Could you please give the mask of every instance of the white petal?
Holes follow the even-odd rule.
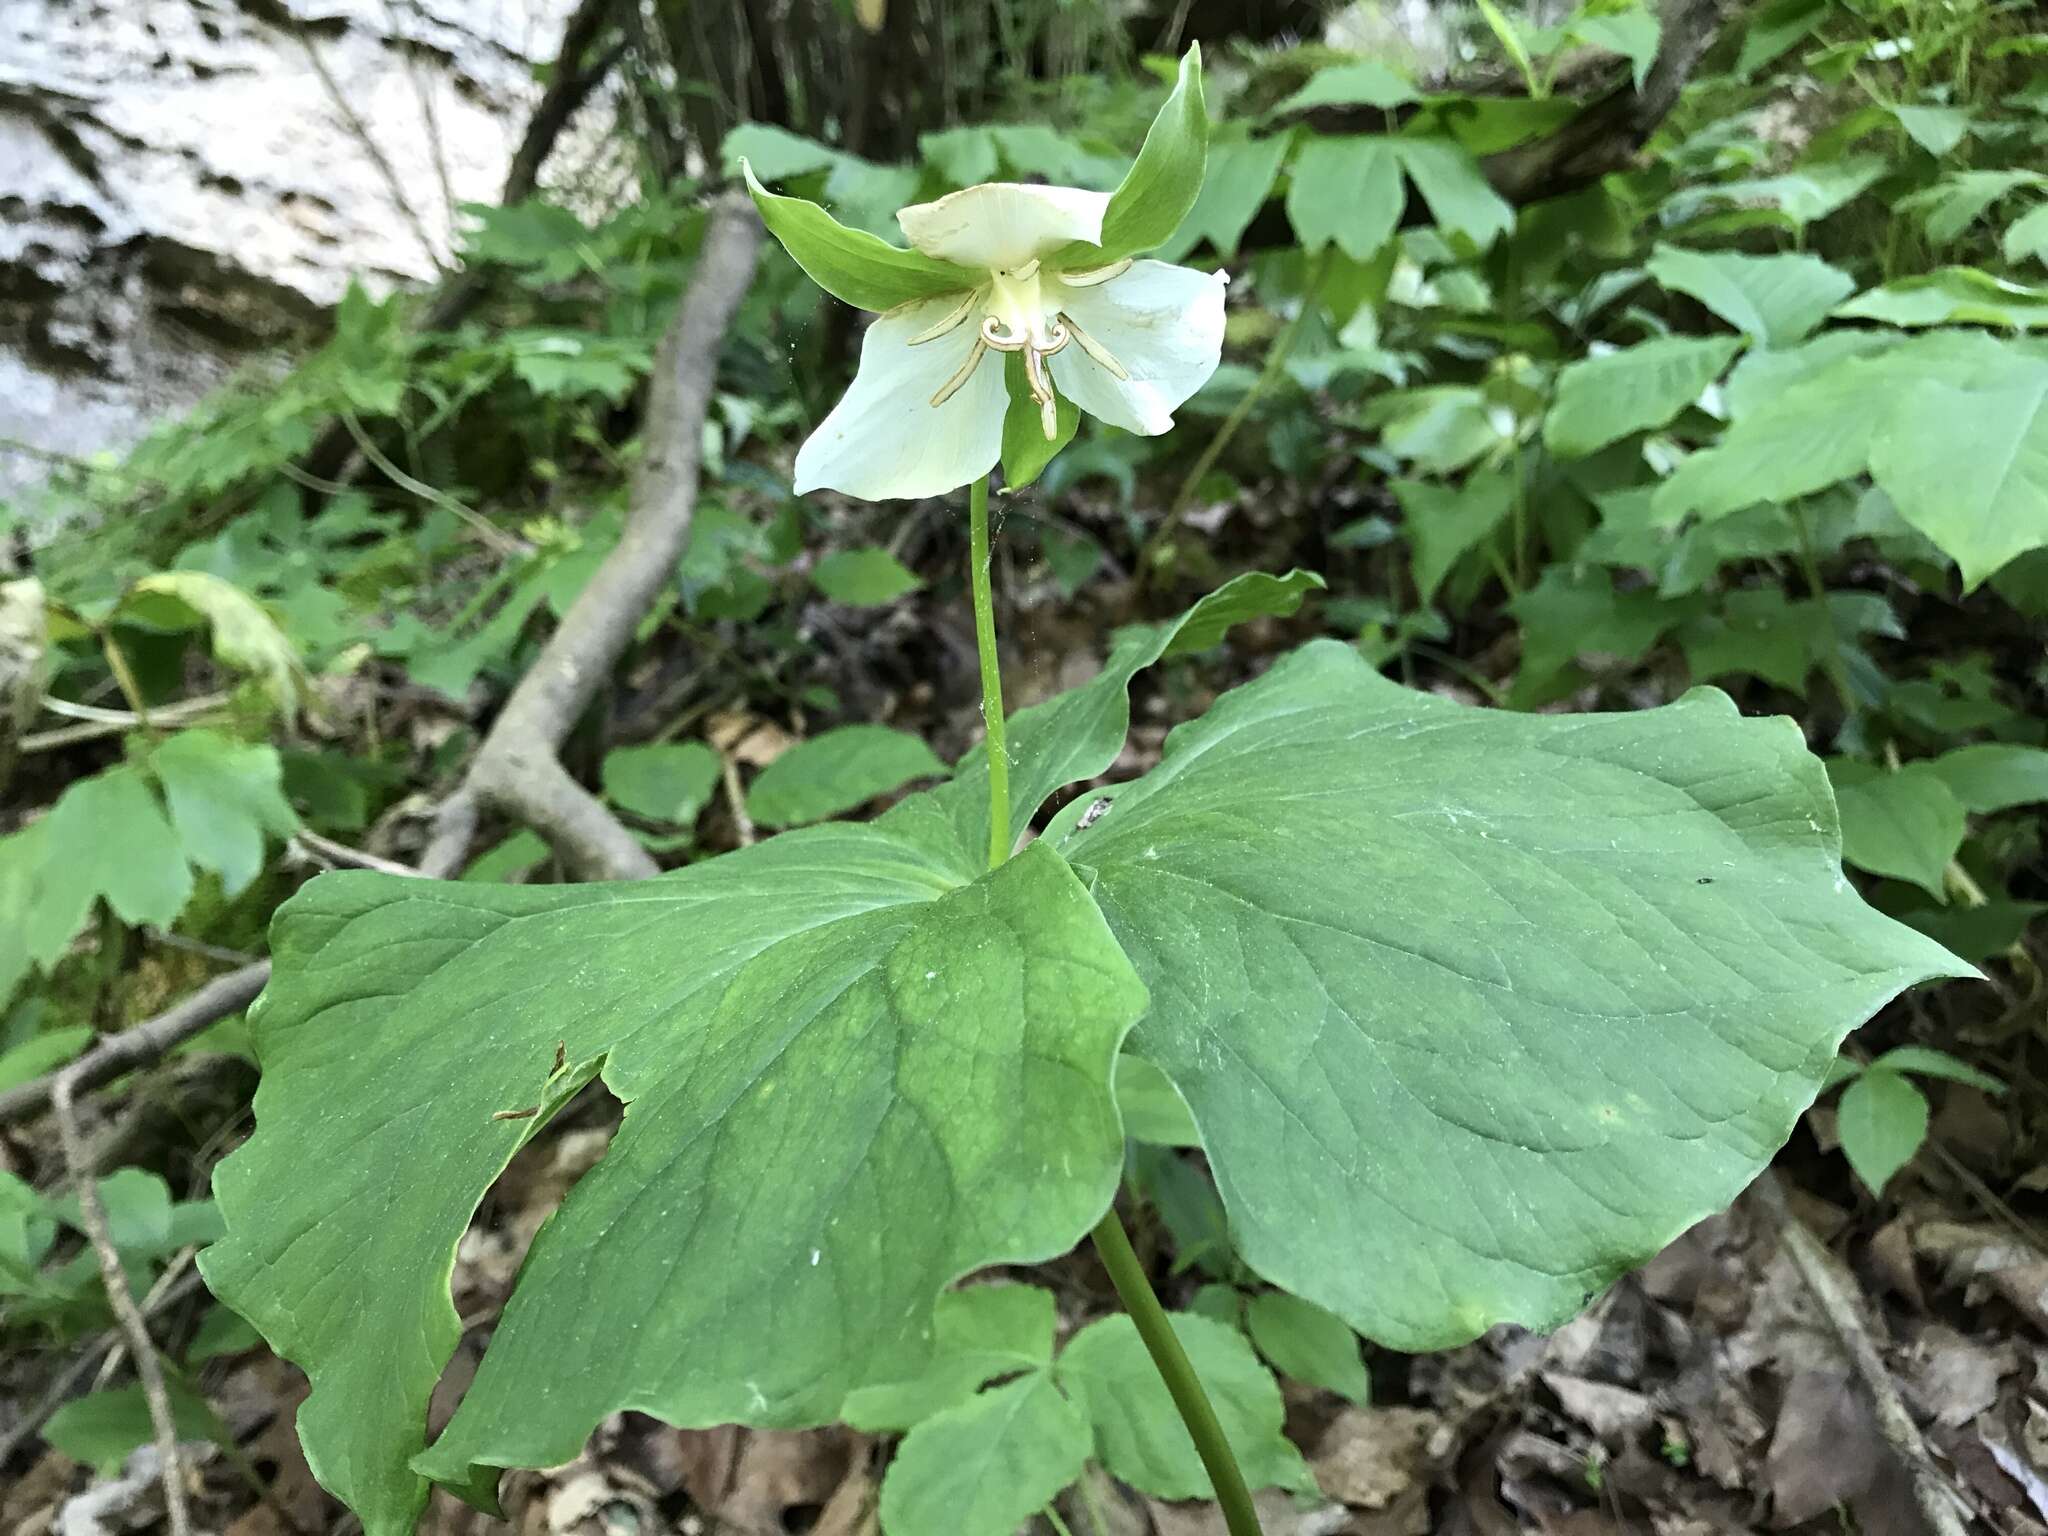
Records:
[[[1116,278],[1099,286],[1071,288],[1055,283],[1047,284],[1046,305],[1066,314],[1120,363],[1130,378],[1121,381],[1078,345],[1069,345],[1050,360],[1056,387],[1082,409],[1109,423],[1143,435],[1159,435],[1172,428],[1172,412],[1203,385],[1218,367],[1224,330],[1225,276],[1144,259]]]
[[[1077,240],[1099,245],[1109,194],[1069,188],[1003,183],[972,186],[925,204],[900,209],[897,220],[913,248],[928,256],[978,270],[1004,270],[1022,266]]]
[[[834,409],[798,451],[794,476],[797,495],[825,486],[867,500],[941,495],[991,471],[999,456],[1006,399],[1002,355],[987,352],[969,379],[939,407],[929,403],[965,363],[978,338],[978,316],[970,314],[948,333],[913,347],[906,343],[958,307],[958,296],[945,296],[891,310],[868,326],[856,377]]]

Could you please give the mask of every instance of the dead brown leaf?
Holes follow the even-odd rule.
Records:
[[[1805,1370],[1791,1377],[1763,1467],[1773,1502],[1773,1525],[1779,1529],[1797,1525],[1859,1498],[1874,1487],[1886,1469],[1889,1456],[1871,1409],[1847,1371]]]
[[[1628,1439],[1649,1426],[1656,1414],[1650,1397],[1630,1389],[1554,1371],[1541,1373],[1543,1382],[1556,1396],[1566,1413],[1592,1431],[1601,1441],[1613,1444]]]
[[[1442,1418],[1433,1412],[1407,1407],[1353,1408],[1341,1412],[1324,1434],[1310,1463],[1318,1485],[1326,1495],[1352,1506],[1373,1510],[1384,1509],[1428,1475],[1428,1445]]]
[[[741,1536],[778,1536],[818,1518],[850,1475],[864,1476],[864,1440],[842,1428],[795,1431],[752,1431],[729,1425],[713,1429],[676,1432],[684,1448],[682,1482],[697,1508]]]
[[[1965,1301],[1975,1306],[1994,1293],[2013,1305],[2036,1330],[2048,1335],[2048,1257],[2001,1228],[1972,1226],[1946,1222],[1927,1222],[1913,1232],[1916,1252],[1940,1265],[1949,1284],[1963,1288]]]
[[[1977,1417],[1997,1401],[2000,1380],[2018,1370],[2017,1348],[2008,1340],[1993,1344],[1970,1338],[1942,1325],[1931,1325],[1921,1332],[1908,1357],[1906,1383],[1919,1410],[1945,1427],[1957,1427]]]

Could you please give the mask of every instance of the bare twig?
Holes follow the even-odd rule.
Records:
[[[179,1004],[141,1024],[104,1038],[59,1073],[0,1092],[0,1125],[9,1124],[39,1112],[51,1103],[57,1079],[69,1075],[74,1092],[97,1087],[127,1072],[155,1063],[171,1050],[252,1001],[267,982],[271,968],[269,960],[262,960],[211,980]]]
[[[1966,1536],[1965,1508],[1959,1513],[1959,1498],[1936,1467],[1882,1359],[1849,1281],[1835,1260],[1790,1209],[1776,1175],[1768,1171],[1752,1187],[1775,1224],[1784,1247],[1838,1339],[1854,1371],[1870,1397],[1880,1431],[1909,1474],[1917,1506],[1933,1536]]]
[[[721,766],[721,779],[734,824],[736,839],[740,846],[752,846],[757,840],[756,828],[747,810],[734,758],[729,754],[723,754]]]
[[[49,750],[118,734],[144,726],[144,718],[134,710],[115,709],[45,697],[39,704],[48,712],[76,720],[78,724],[22,736],[19,747],[25,753]],[[147,724],[162,727],[193,724],[231,705],[231,695],[219,693],[156,708],[149,712]]]
[[[438,271],[443,265],[440,250],[406,195],[404,187],[393,166],[323,59],[311,35],[301,22],[297,29],[297,37],[308,60],[336,109],[385,183],[395,209],[405,221],[421,245],[431,267]]]
[[[1490,183],[1508,201],[1520,207],[1583,187],[1626,165],[1672,111],[1701,60],[1729,20],[1747,5],[1748,0],[1665,0],[1659,8],[1662,30],[1658,52],[1639,92],[1627,83],[1589,106],[1552,135],[1487,157],[1481,165]]]
[[[302,827],[291,839],[328,868],[342,867],[357,868],[406,877],[419,877],[423,870],[348,846]]]
[[[541,169],[559,134],[619,59],[621,51],[613,49],[592,62],[587,56],[617,6],[617,0],[582,0],[566,22],[556,62],[509,167],[501,201],[508,205],[526,200],[536,190]]]
[[[145,927],[141,932],[152,943],[238,967],[253,963],[259,956],[250,952],[213,944],[157,927]]]
[[[160,1360],[128,1284],[126,1273],[112,1239],[92,1164],[78,1126],[74,1099],[80,1082],[79,1063],[60,1071],[51,1088],[50,1104],[58,1126],[63,1155],[80,1210],[81,1221],[97,1259],[108,1300],[131,1351],[150,1414],[171,1536],[193,1536],[172,1410]]]
[[[501,554],[528,555],[533,553],[532,546],[498,528],[482,515],[447,493],[410,475],[385,455],[349,410],[344,408],[340,414],[342,424],[366,458],[397,485],[426,501],[449,511],[471,528],[487,544]]]
[[[752,278],[760,241],[759,219],[745,197],[728,193],[716,202],[690,288],[660,344],[643,427],[644,452],[635,470],[624,532],[508,700],[483,741],[463,783],[437,816],[424,867],[459,866],[481,807],[504,809],[541,834],[580,878],[637,879],[657,872],[653,858],[605,806],[562,767],[557,750],[626,649],[643,617],[669,582],[690,532],[699,477],[703,426],[725,333]]]

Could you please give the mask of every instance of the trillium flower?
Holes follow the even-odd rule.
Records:
[[[768,193],[747,168],[746,178],[769,228],[819,285],[852,305],[880,312],[865,334],[857,374],[846,394],[798,452],[796,493],[827,487],[869,500],[939,495],[987,475],[1000,459],[1026,463],[1025,479],[1073,429],[1076,418],[1063,402],[1136,434],[1159,435],[1172,427],[1172,412],[1215,373],[1223,337],[1224,277],[1139,257],[1175,231],[1200,188],[1207,144],[1198,52],[1192,50],[1129,175],[1114,193],[1005,183],[975,186],[898,212],[908,251],[840,225],[814,204]]]

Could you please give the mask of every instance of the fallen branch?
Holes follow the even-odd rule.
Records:
[[[642,433],[644,452],[634,471],[624,532],[494,720],[461,785],[438,812],[422,868],[433,874],[451,873],[463,861],[481,808],[501,809],[541,834],[579,879],[631,879],[656,873],[655,860],[614,815],[561,766],[558,749],[631,642],[639,623],[670,582],[691,530],[701,465],[702,433],[725,333],[752,279],[760,242],[759,219],[743,194],[727,194],[716,201],[689,289],[659,346]]]
[[[140,1024],[106,1037],[58,1073],[0,1092],[0,1126],[18,1121],[51,1106],[56,1082],[68,1076],[74,1092],[94,1088],[128,1072],[154,1064],[168,1052],[253,1001],[270,977],[271,963],[266,958],[213,979],[177,1005]]]
[[[50,1104],[58,1126],[63,1155],[88,1240],[96,1256],[106,1294],[120,1328],[128,1343],[148,1408],[159,1460],[158,1471],[165,1497],[167,1522],[172,1536],[193,1536],[173,1415],[160,1359],[128,1283],[127,1275],[112,1240],[95,1173],[76,1120],[75,1095],[80,1083],[79,1062],[59,1072],[51,1088]]]
[[[1909,1474],[1917,1506],[1933,1536],[1967,1536],[1967,1525],[1958,1509],[1959,1499],[1938,1470],[1878,1351],[1859,1304],[1835,1260],[1790,1209],[1776,1175],[1767,1171],[1752,1188],[1771,1217],[1784,1247],[1838,1339],[1854,1371],[1870,1397],[1880,1431]]]
[[[1700,62],[1728,21],[1744,8],[1744,0],[1668,0],[1660,9],[1661,31],[1659,49],[1639,91],[1625,84],[1582,111],[1553,135],[1484,158],[1482,168],[1492,186],[1510,203],[1521,206],[1572,192],[1626,166],[1675,107]]]

